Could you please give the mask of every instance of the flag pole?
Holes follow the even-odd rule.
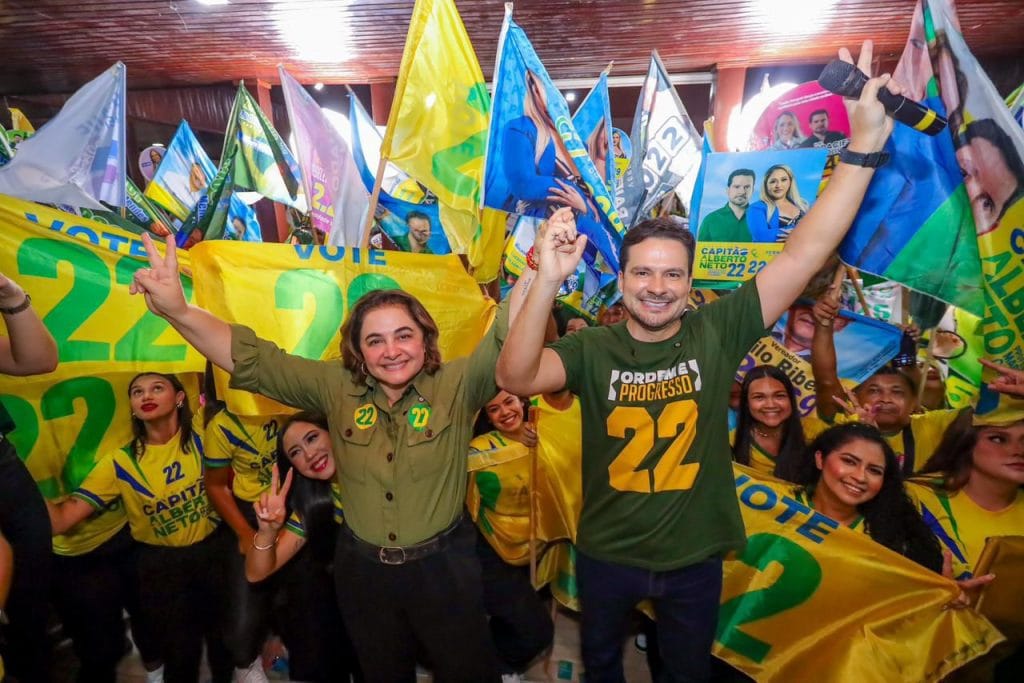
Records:
[[[387,160],[382,154],[379,161],[373,188],[369,202],[361,240],[361,248],[368,249],[370,245],[370,234],[375,212],[379,199],[384,174],[386,170]]]
[[[844,265],[846,271],[854,288],[858,301],[862,308],[862,314],[869,318],[874,318],[870,310],[859,279],[859,273],[852,266]]]

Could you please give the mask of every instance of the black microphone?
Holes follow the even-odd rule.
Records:
[[[878,98],[888,112],[897,120],[921,132],[934,136],[946,128],[947,120],[935,111],[920,103],[892,93],[883,86],[878,92]],[[853,65],[836,58],[825,67],[818,79],[819,85],[834,93],[852,98],[859,98],[869,77]]]

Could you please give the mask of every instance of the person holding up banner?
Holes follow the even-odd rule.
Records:
[[[23,681],[47,681],[50,655],[47,628],[47,603],[52,562],[50,533],[43,498],[24,463],[6,435],[16,427],[12,418],[0,404],[0,526],[13,552],[13,576],[10,594],[0,615],[0,653],[11,676]],[[15,282],[0,273],[0,309],[7,335],[0,338],[0,372],[12,376],[26,376],[52,372],[58,364],[57,344],[32,307],[30,296]]]
[[[585,329],[544,348],[544,325],[560,285],[575,269],[588,242],[571,224],[558,226],[536,240],[538,274],[498,359],[497,380],[504,389],[521,396],[567,389],[580,396],[583,425],[583,503],[577,539],[577,577],[582,610],[582,653],[588,682],[623,681],[622,644],[629,615],[640,600],[651,599],[658,622],[658,638],[669,680],[703,681],[709,678],[722,581],[722,556],[746,543],[728,451],[727,400],[735,370],[753,343],[781,316],[835,249],[852,222],[893,125],[876,96],[880,87],[901,91],[887,76],[870,80],[858,102],[848,102],[853,133],[850,155],[839,165],[828,187],[774,260],[738,290],[698,310],[687,312],[695,245],[693,235],[669,217],[644,221],[626,233],[620,251],[619,287],[629,318],[624,325]],[[859,67],[870,72],[872,43],[864,42]],[[852,62],[845,48],[840,56]]]
[[[158,640],[166,683],[196,683],[204,642],[214,683],[232,681],[232,661],[223,640],[226,557],[233,549],[230,535],[215,514],[203,484],[203,445],[199,434],[193,430],[193,416],[184,388],[176,376],[150,372],[137,375],[129,384],[133,439],[125,447],[103,457],[69,498],[58,504],[47,502],[54,535],[63,534],[119,498],[124,505],[131,534],[138,543],[137,572],[141,616],[147,630]]]
[[[780,465],[792,473],[791,482],[798,485],[797,500],[848,527],[867,533],[877,542],[935,572],[941,572],[943,560],[937,541],[904,491],[896,455],[877,428],[863,423],[849,423],[828,428],[809,444],[803,453],[786,455]]]
[[[298,408],[323,412],[328,416],[334,455],[345,500],[346,521],[339,538],[334,568],[339,604],[365,676],[372,681],[405,681],[414,675],[417,648],[423,648],[439,680],[479,683],[498,680],[496,656],[487,631],[473,525],[465,516],[466,456],[476,413],[498,390],[494,380],[494,365],[510,319],[514,319],[534,271],[525,272],[499,310],[490,330],[470,357],[442,363],[436,324],[418,299],[400,290],[374,290],[357,300],[342,328],[342,360],[316,361],[288,354],[241,325],[234,326],[187,302],[179,279],[175,246],[170,239],[162,257],[149,237],[143,236],[151,267],[136,271],[130,292],[144,295],[150,310],[169,321],[200,353],[232,375],[232,387],[256,392]],[[540,229],[541,236],[550,230],[565,232],[573,214],[562,208]]]
[[[912,475],[934,452],[945,430],[957,418],[958,410],[933,410],[917,413],[917,380],[911,375],[887,364],[858,386],[852,394],[857,404],[870,414],[872,419],[896,453],[904,476]],[[815,383],[817,416],[826,424],[858,418],[839,414],[839,408],[835,398],[846,394],[838,375],[834,337],[839,307],[834,297],[835,288],[833,284],[815,305],[813,312],[815,322],[810,359]]]

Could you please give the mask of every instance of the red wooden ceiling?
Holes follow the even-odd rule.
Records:
[[[9,0],[0,5],[0,94],[27,94],[72,91],[119,59],[127,64],[130,88],[153,88],[208,84],[257,77],[277,83],[276,66],[282,62],[301,82],[364,83],[391,80],[397,73],[413,2],[389,0],[233,0],[225,6],[204,6],[193,0]],[[657,48],[671,72],[705,70],[715,66],[746,66],[828,60],[841,45],[854,45],[867,36],[875,40],[882,59],[897,57],[905,41],[915,0],[841,0],[821,19],[819,32],[798,34],[771,29],[761,0],[526,0],[516,3],[515,17],[527,32],[553,77],[594,77],[612,59],[616,64],[613,75],[643,73],[652,47]],[[1014,56],[1024,54],[1024,0],[959,0],[960,21],[968,42],[976,54]],[[486,76],[490,76],[503,12],[501,0],[457,0]],[[787,12],[796,19],[803,12],[790,9],[796,0],[769,0],[772,16]]]

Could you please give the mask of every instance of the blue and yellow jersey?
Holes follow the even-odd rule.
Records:
[[[203,479],[203,447],[200,437],[194,432],[191,447],[187,453],[182,448],[177,433],[167,444],[147,445],[141,457],[136,457],[129,445],[103,457],[73,495],[86,501],[99,511],[119,497],[123,502],[132,535],[138,541],[152,545],[180,547],[191,545],[203,540],[217,528],[219,521],[208,499]]]
[[[336,482],[331,482],[331,494],[333,503],[334,522],[340,526],[344,521],[341,498],[341,493],[340,488]],[[285,529],[290,532],[302,538],[306,538],[306,530],[301,516],[296,512],[292,512],[285,524]]]
[[[223,409],[213,417],[205,427],[204,444],[206,448],[204,459],[205,467],[216,468],[231,467],[235,475],[231,486],[235,496],[242,500],[255,502],[270,485],[272,468],[275,461],[278,430],[283,421],[280,416],[258,417],[237,416]]]

